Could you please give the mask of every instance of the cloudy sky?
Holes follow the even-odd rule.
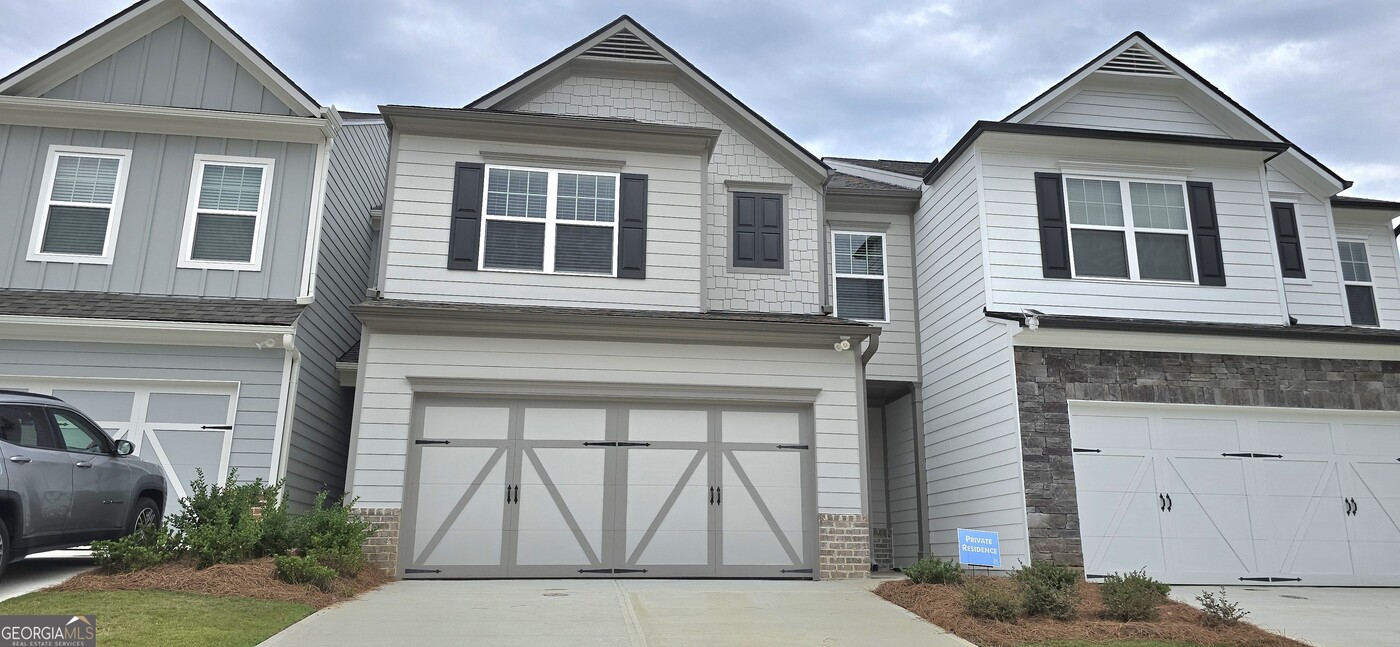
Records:
[[[380,103],[460,106],[540,62],[626,11],[753,108],[817,154],[926,160],[942,154],[976,119],[999,119],[1135,29],[1143,31],[1284,134],[1357,185],[1349,194],[1400,200],[1400,22],[1400,3],[1377,0],[1300,0],[1131,2],[1126,0],[921,2],[712,0],[629,2],[522,0],[500,2],[436,0],[204,0],[210,7],[315,97],[344,109],[371,110]],[[7,73],[128,5],[129,0],[0,0],[0,67]]]

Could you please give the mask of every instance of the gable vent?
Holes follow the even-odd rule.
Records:
[[[1143,75],[1172,76],[1176,75],[1167,66],[1138,45],[1133,45],[1100,67],[1098,71]]]
[[[622,30],[607,38],[585,52],[583,55],[600,58],[643,61],[662,61],[667,60],[630,31]]]

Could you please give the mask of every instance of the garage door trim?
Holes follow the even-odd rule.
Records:
[[[596,399],[632,401],[652,401],[726,403],[814,404],[821,393],[821,389],[765,386],[746,387],[617,382],[602,383],[567,381],[508,380],[465,378],[446,378],[410,376],[406,378],[415,394],[451,394],[473,396],[494,396],[515,399],[529,398],[546,399]]]

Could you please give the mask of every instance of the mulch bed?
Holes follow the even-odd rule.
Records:
[[[191,564],[169,564],[146,570],[119,574],[84,573],[46,590],[57,591],[101,591],[154,589],[158,590],[295,602],[306,604],[318,609],[353,598],[393,579],[378,569],[366,566],[356,578],[337,578],[330,592],[324,592],[313,586],[284,583],[276,577],[273,559],[265,558],[237,564],[218,564],[205,569],[197,569]]]
[[[876,594],[969,641],[985,647],[1003,647],[1058,640],[1143,640],[1172,641],[1234,647],[1309,647],[1303,643],[1280,636],[1243,622],[1230,627],[1208,628],[1202,624],[1202,612],[1186,604],[1169,602],[1160,607],[1160,619],[1149,622],[1121,622],[1100,619],[1103,606],[1097,585],[1086,583],[1079,584],[1079,619],[1072,621],[1058,621],[1046,618],[1021,618],[1015,623],[1005,623],[971,617],[965,612],[961,588],[953,585],[916,584],[906,580],[884,582],[875,589]],[[1010,580],[1000,579],[999,585],[1012,586]]]

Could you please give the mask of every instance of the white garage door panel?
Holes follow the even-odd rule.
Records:
[[[1075,402],[1070,407],[1081,530],[1088,574],[1103,574],[1146,567],[1150,573],[1160,568],[1166,580],[1184,584],[1237,584],[1244,581],[1298,581],[1305,585],[1400,585],[1400,453],[1400,425],[1391,422],[1397,415],[1362,412]],[[1106,433],[1105,420],[1135,425],[1130,433]],[[1362,450],[1390,452],[1369,458],[1344,455]],[[1149,430],[1150,448],[1139,447],[1142,426]],[[1130,447],[1115,447],[1107,443],[1128,438]]]

